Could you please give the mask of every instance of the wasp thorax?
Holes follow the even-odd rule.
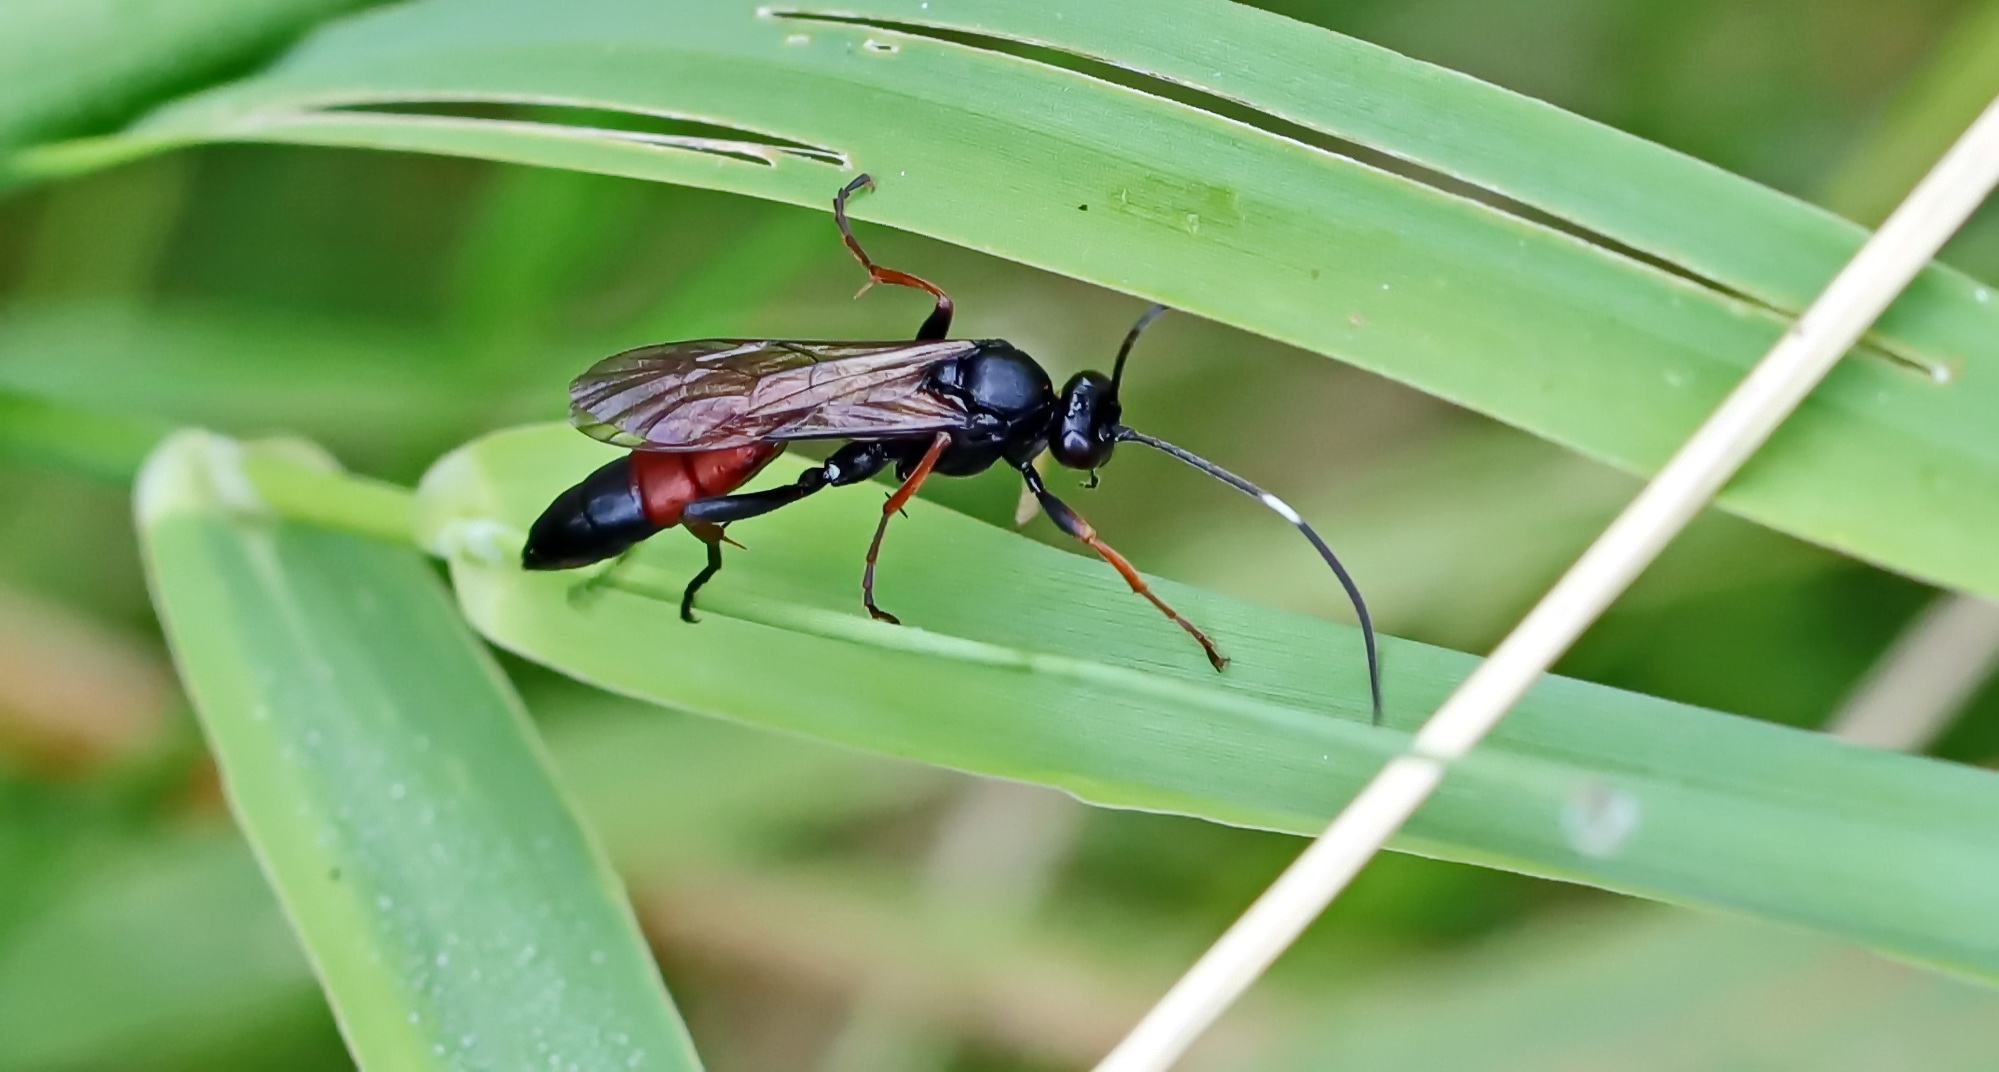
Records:
[[[1002,340],[981,340],[969,353],[940,365],[933,371],[931,383],[939,391],[962,400],[974,411],[1013,421],[1045,410],[1054,398],[1051,384],[1045,371],[1025,353]]]
[[[1088,470],[1097,468],[1109,461],[1115,446],[1115,430],[1122,412],[1111,381],[1101,373],[1087,371],[1076,374],[1064,387],[1061,397],[1061,408],[1050,443],[1050,450],[1056,462],[1068,468]]]

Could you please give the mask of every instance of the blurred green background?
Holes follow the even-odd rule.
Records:
[[[129,467],[149,429],[195,422],[239,435],[294,431],[327,443],[352,469],[407,483],[451,445],[505,423],[561,416],[567,379],[601,354],[647,341],[712,334],[897,338],[923,317],[921,296],[881,290],[851,302],[859,276],[824,214],[689,189],[448,159],[305,149],[219,147],[178,154],[0,200],[0,590],[0,1069],[341,1068],[345,1053],[282,919],[232,833],[151,615],[128,521]],[[1296,852],[1295,840],[1166,817],[1089,810],[1045,790],[988,783],[636,706],[511,663],[567,778],[625,872],[672,989],[712,1069],[1045,1069],[1084,1067]],[[1202,1051],[1200,1067],[1991,1067],[1999,1048],[1976,1043],[1999,1007],[1984,994],[1813,940],[1502,873],[1394,855],[1380,859]],[[1999,81],[1999,4],[1941,0],[1418,0],[1264,5],[1546,100],[1874,223]],[[1360,578],[1385,632],[1467,650],[1487,649],[1636,488],[1628,478],[1398,385],[1185,316],[1162,321],[1134,360],[1125,406],[1134,419],[1280,491],[1317,521]],[[1819,725],[1930,595],[1925,588],[1732,519],[1700,521],[1559,667],[1564,674],[1794,725]],[[1082,501],[1097,525],[1146,570],[1281,606],[1340,616],[1345,600],[1289,530],[1159,459],[1124,455]],[[1063,376],[1106,361],[1140,302],[908,235],[867,229],[876,259],[935,279],[959,300],[959,335],[1010,338]],[[1968,763],[1999,756],[1999,692],[1987,688],[1937,748]],[[1980,279],[1999,280],[1999,212],[1989,205],[1944,256]],[[1014,485],[998,479],[935,489],[937,498],[992,519],[1013,513]],[[119,419],[49,437],[49,400]]]

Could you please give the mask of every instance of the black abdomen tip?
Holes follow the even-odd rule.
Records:
[[[561,570],[581,567],[611,558],[660,530],[646,516],[640,494],[633,481],[629,454],[603,466],[558,496],[532,525],[520,556],[524,570]]]

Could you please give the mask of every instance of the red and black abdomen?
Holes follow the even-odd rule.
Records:
[[[760,443],[718,450],[685,452],[636,451],[608,463],[557,497],[532,525],[521,557],[524,569],[551,570],[575,568],[611,558],[656,533],[679,523],[681,512],[690,501],[727,494],[744,484],[784,448],[779,444]]]
[[[645,516],[660,529],[671,527],[681,522],[681,512],[689,502],[731,493],[751,478],[784,448],[781,444],[757,443],[738,447],[692,452],[636,451],[630,456],[633,484],[637,490]]]

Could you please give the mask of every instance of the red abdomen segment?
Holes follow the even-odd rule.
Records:
[[[730,493],[743,485],[784,449],[783,443],[757,443],[737,447],[693,452],[634,451],[630,457],[632,478],[648,520],[663,529],[679,524],[684,507],[692,501]]]

